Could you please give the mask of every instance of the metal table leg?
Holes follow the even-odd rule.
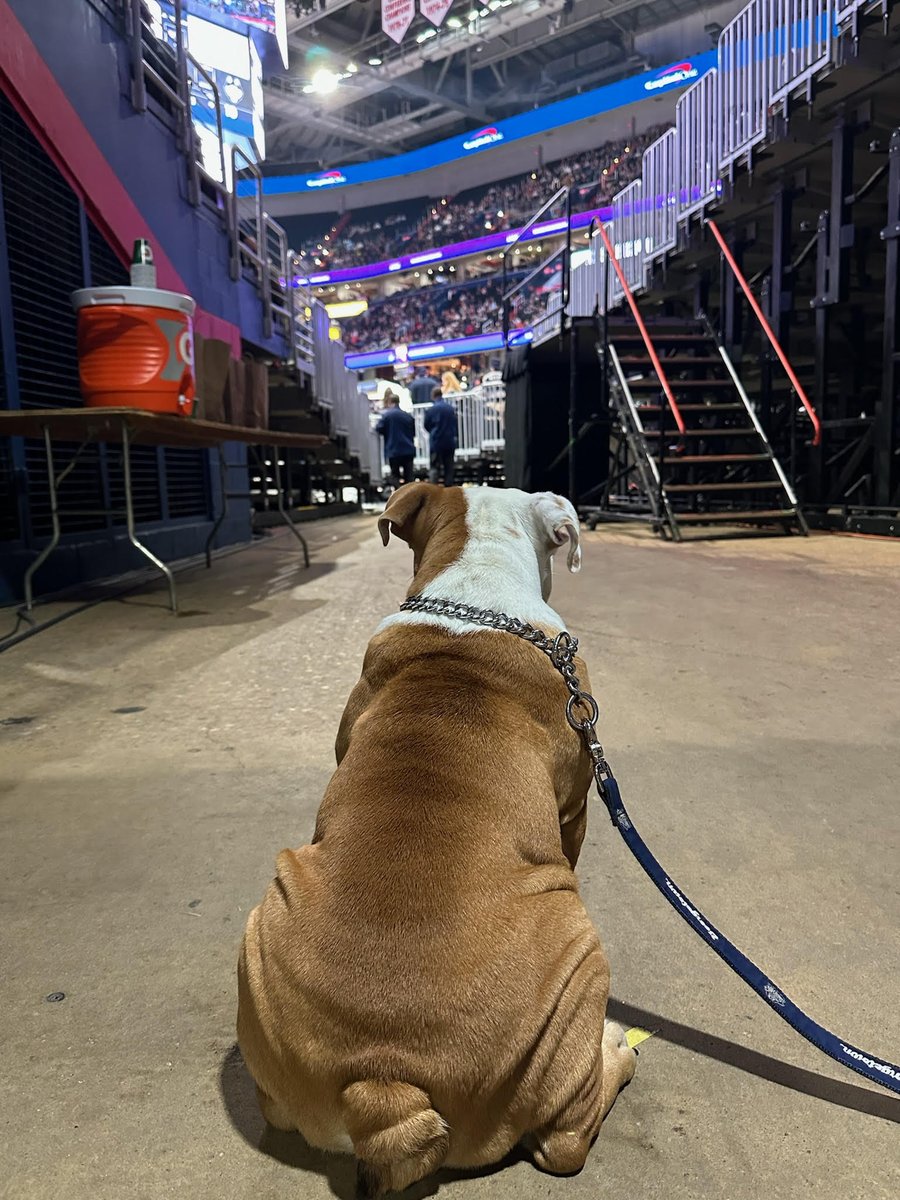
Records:
[[[273,457],[278,509],[284,521],[302,546],[304,558],[304,567],[309,568],[310,562],[308,544],[296,525],[292,520],[286,506],[285,507],[278,446],[272,447],[274,458]]]
[[[57,486],[50,433],[48,427],[43,428],[51,510],[52,530],[51,540],[24,573],[25,613],[30,614],[33,609],[33,578],[36,572],[52,553],[58,544],[60,537],[60,527],[57,494]],[[64,475],[73,467],[74,458]]]
[[[126,509],[126,520],[128,537],[133,546],[156,567],[166,578],[169,590],[170,605],[172,612],[178,614],[177,599],[174,577],[171,569],[147,548],[136,536],[133,507],[130,453],[130,435],[127,424],[123,421],[122,428],[123,466]]]
[[[206,543],[205,552],[207,569],[212,567],[212,547],[219,530],[226,517],[228,505],[227,484],[227,473],[222,444],[217,447],[218,454],[220,486],[221,510],[214,523]]]
[[[304,560],[304,566],[308,568],[310,564],[308,544],[291,518],[284,501],[284,494],[277,447],[272,447],[275,484],[278,510],[285,524],[300,543],[303,550]],[[266,468],[265,461],[259,448],[251,445],[249,448],[260,470],[262,481],[263,493],[266,493]]]

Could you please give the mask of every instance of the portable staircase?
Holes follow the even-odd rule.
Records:
[[[662,318],[648,326],[641,314],[623,264],[603,222],[596,229],[604,249],[603,304],[594,308],[599,325],[598,349],[603,359],[605,397],[613,418],[610,468],[600,509],[581,510],[592,528],[602,517],[621,516],[647,518],[662,535],[680,542],[686,529],[766,527],[808,534],[807,526],[790,483],[773,450],[732,361],[708,322]],[[732,271],[786,371],[813,424],[815,445],[821,425],[744,277],[713,220],[706,222],[720,246],[726,267]],[[632,318],[611,318],[613,276]]]
[[[602,508],[603,515],[643,517],[665,536],[680,542],[687,527],[768,527],[807,534],[807,527],[788,479],[776,457],[731,360],[712,333],[699,322],[661,320],[648,326],[608,321],[605,354],[612,424],[610,473]],[[601,513],[587,511],[588,522],[594,525]]]

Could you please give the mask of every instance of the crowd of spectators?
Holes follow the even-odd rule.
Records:
[[[349,349],[360,351],[380,349],[397,344],[453,339],[501,329],[503,324],[502,305],[502,285],[499,278],[491,278],[486,281],[456,285],[438,285],[377,300],[361,315],[341,322],[342,339]],[[553,282],[542,288],[525,289],[516,300],[510,313],[510,327],[528,326],[546,312]]]
[[[575,211],[601,207],[640,173],[643,149],[658,137],[663,129],[654,129],[634,138],[604,143],[601,147],[487,186],[432,201],[423,209],[372,214],[361,211],[343,219],[325,235],[303,246],[307,256],[318,269],[337,268],[381,261],[422,248],[446,245],[500,230],[519,227],[561,187],[576,186]]]

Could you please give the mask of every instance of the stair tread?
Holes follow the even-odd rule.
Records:
[[[660,330],[649,329],[651,343],[670,344],[679,344],[705,342],[709,343],[711,339],[708,334],[700,332],[694,333],[675,332],[669,333]],[[614,344],[621,342],[639,342],[644,345],[644,340],[641,333],[616,333],[609,340]]]
[[[665,484],[665,492],[678,493],[716,491],[731,491],[769,489],[781,489],[783,486],[780,480],[766,480],[762,481],[698,483],[684,484]]]
[[[710,404],[696,403],[679,404],[679,409],[682,413],[687,412],[702,412],[735,411],[742,410],[745,406],[740,402],[729,402],[727,403],[714,403]],[[663,410],[663,405],[640,404],[636,406],[638,412],[658,412]]]
[[[732,436],[736,437],[759,436],[758,431],[754,428],[738,428],[730,428],[685,430],[683,433],[677,430],[668,429],[664,431],[658,430],[644,430],[644,437],[656,437],[663,436],[674,439],[686,436],[693,437],[715,437]]]
[[[674,355],[672,356],[662,356],[661,361],[665,367],[674,366],[722,365],[722,359],[718,356],[704,356]],[[620,356],[619,360],[622,365],[650,365],[650,360],[648,356],[630,355],[628,356]]]
[[[702,388],[717,389],[725,388],[733,390],[734,386],[733,381],[727,377],[719,379],[708,379],[668,380],[673,391],[698,389]],[[656,378],[649,376],[643,379],[627,380],[628,386],[632,391],[639,390],[661,390],[661,382]]]
[[[665,460],[668,466],[713,463],[737,463],[770,461],[768,454],[737,454],[735,455],[688,455],[680,456],[676,459],[669,457]],[[653,460],[657,461],[657,455],[649,455]]]
[[[766,520],[791,518],[796,516],[796,511],[792,508],[781,509],[740,511],[736,510],[725,510],[707,513],[685,513],[675,512],[676,523],[699,523],[716,522],[729,523],[744,522],[754,520]]]

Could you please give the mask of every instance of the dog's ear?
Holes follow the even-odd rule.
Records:
[[[539,518],[553,549],[568,543],[567,568],[574,573],[581,569],[582,558],[580,542],[580,526],[577,514],[573,506],[568,500],[553,493],[540,493],[534,497]]]
[[[423,482],[413,482],[404,485],[393,492],[383,513],[378,520],[378,528],[383,544],[387,546],[392,532],[406,542],[410,544],[413,525],[432,493],[436,489],[435,485]]]

